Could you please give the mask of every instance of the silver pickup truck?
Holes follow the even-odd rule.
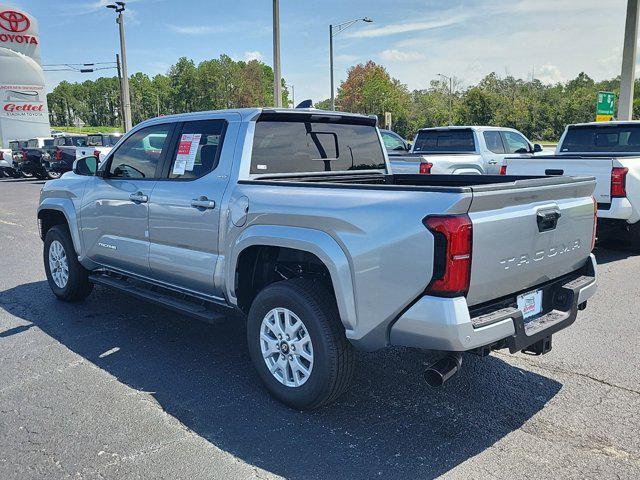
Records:
[[[312,409],[333,401],[345,390],[354,371],[354,349],[374,350],[397,344],[436,351],[440,358],[424,372],[429,385],[440,385],[460,369],[462,351],[486,355],[496,348],[540,354],[550,351],[552,334],[572,324],[596,289],[596,265],[591,253],[594,230],[594,178],[439,175],[391,175],[375,117],[307,109],[287,110],[257,108],[167,116],[143,122],[125,135],[96,170],[95,156],[75,161],[74,171],[44,185],[37,214],[44,247],[44,265],[51,290],[60,300],[75,301],[85,298],[97,283],[204,320],[218,320],[232,307],[247,319],[248,352],[267,389],[278,399],[297,409]]]

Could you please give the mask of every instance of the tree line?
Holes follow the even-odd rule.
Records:
[[[159,74],[152,77],[140,72],[133,74],[129,79],[132,120],[133,124],[160,115],[207,110],[273,105],[273,71],[271,67],[256,60],[246,61],[235,61],[227,55],[221,55],[218,59],[206,60],[197,65],[193,61],[183,57],[164,74]],[[47,97],[51,125],[74,125],[78,119],[90,126],[117,126],[121,125],[119,81],[117,77],[104,77],[79,83],[60,82]],[[283,81],[283,104],[287,105],[289,92],[286,85]]]
[[[371,61],[350,67],[346,79],[339,85],[336,100],[337,110],[377,115],[382,126],[385,112],[391,113],[392,128],[406,138],[412,138],[419,128],[448,125],[450,115],[453,124],[476,125],[496,125],[515,128],[534,140],[557,140],[568,123],[594,121],[596,97],[598,91],[612,91],[619,95],[619,78],[597,82],[584,73],[569,81],[546,85],[537,79],[526,80],[490,73],[474,86],[462,87],[460,79],[454,79],[451,93],[448,82],[432,80],[428,88],[410,91],[407,86],[391,76],[383,66]],[[218,109],[273,105],[273,69],[261,61],[235,61],[225,54],[217,59],[204,61],[197,65],[193,61],[183,57],[164,75],[160,74],[150,77],[142,72],[130,76],[131,107],[134,124],[156,115]],[[105,77],[78,83],[61,82],[48,96],[51,125],[73,125],[78,118],[90,126],[116,126],[120,124],[118,79]],[[636,80],[634,118],[640,113],[640,81]],[[289,105],[288,84],[283,80],[283,105]],[[317,108],[329,108],[329,99],[315,103]]]

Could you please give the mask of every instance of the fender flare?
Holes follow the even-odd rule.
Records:
[[[64,215],[72,238],[72,241],[78,257],[82,257],[82,243],[80,238],[78,220],[76,214],[74,205],[71,199],[65,198],[46,198],[39,204],[37,214],[39,220],[41,212],[48,210],[52,210],[60,212]]]
[[[271,225],[255,225],[247,228],[239,235],[231,247],[231,251],[228,257],[228,267],[226,271],[226,293],[228,299],[233,305],[237,305],[237,299],[235,295],[235,273],[239,256],[243,251],[252,246],[272,246],[296,249],[308,252],[318,257],[328,269],[334,290],[337,304],[341,319],[348,335],[357,325],[357,315],[355,299],[355,293],[351,266],[345,253],[333,237],[322,231],[307,228]]]

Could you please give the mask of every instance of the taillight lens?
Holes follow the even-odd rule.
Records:
[[[430,174],[433,166],[433,164],[428,162],[422,162],[421,164],[420,162],[419,173],[422,174]]]
[[[100,151],[96,150],[94,150],[93,154],[94,158],[95,156],[98,160],[100,156]]]
[[[624,167],[613,167],[611,173],[611,186],[610,197],[615,198],[626,197],[626,176],[628,172],[628,168]]]
[[[55,159],[58,161],[62,160],[62,152],[58,147],[55,152]]]
[[[507,165],[502,165],[500,168],[499,174],[502,175],[506,175],[507,171]]]
[[[4,160],[4,154],[1,150],[0,153],[0,160]]]
[[[434,236],[434,260],[433,279],[427,288],[427,292],[434,295],[450,297],[464,295],[468,292],[470,283],[472,252],[472,223],[468,215],[435,216],[425,217],[424,224]]]
[[[591,250],[593,250],[595,246],[596,239],[597,223],[597,211],[598,205],[596,200],[595,197],[592,197],[593,201],[593,210],[594,216],[593,214],[594,219],[592,235]]]

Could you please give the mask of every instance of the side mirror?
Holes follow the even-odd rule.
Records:
[[[78,175],[87,176],[94,176],[96,173],[98,165],[98,160],[94,155],[85,157],[75,160],[73,166],[73,172]]]
[[[541,145],[537,143],[535,143],[533,147],[533,152],[535,153],[542,152],[543,150]]]

